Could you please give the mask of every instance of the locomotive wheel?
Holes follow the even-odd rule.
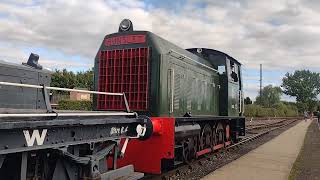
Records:
[[[218,123],[217,127],[216,128],[216,132],[217,144],[223,144],[225,141],[225,134],[223,126],[221,123]]]
[[[213,144],[212,130],[209,124],[206,124],[202,130],[200,138],[200,146],[201,150],[205,149],[206,148],[211,148]]]
[[[195,155],[198,150],[199,144],[198,136],[196,136],[192,139],[194,139],[194,146],[193,150],[195,153]]]
[[[188,147],[189,145],[187,141],[183,142],[183,155],[182,153],[184,161],[187,162],[188,162],[188,159],[190,155],[190,152]]]
[[[183,158],[186,163],[188,163],[192,161],[196,156],[196,140],[195,142],[194,138],[189,138],[183,142]]]
[[[215,126],[213,126],[212,129],[212,145],[213,147],[218,144],[217,139],[217,135]]]
[[[225,130],[226,128],[225,138],[226,136],[225,140],[226,138],[226,141],[230,141],[231,137],[230,139],[230,126],[228,125],[227,124]]]

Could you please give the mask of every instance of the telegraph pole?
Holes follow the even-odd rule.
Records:
[[[260,95],[260,104],[262,104],[262,64],[260,64],[260,93],[259,91]]]

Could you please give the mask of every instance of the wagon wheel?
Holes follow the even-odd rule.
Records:
[[[200,146],[201,150],[205,149],[206,148],[211,148],[213,143],[212,131],[211,128],[209,124],[206,124],[202,130],[200,138],[200,144],[201,142]]]
[[[224,144],[225,140],[225,134],[223,126],[221,123],[218,123],[218,124],[216,128],[216,136],[217,144]]]

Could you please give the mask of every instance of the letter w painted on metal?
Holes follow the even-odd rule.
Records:
[[[39,130],[33,130],[31,137],[30,136],[29,130],[23,130],[24,135],[27,143],[28,148],[29,147],[34,145],[34,141],[36,141],[37,145],[43,145],[44,140],[47,132],[47,129],[43,129],[42,133],[41,134],[40,136]]]

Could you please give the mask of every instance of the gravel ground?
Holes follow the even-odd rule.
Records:
[[[292,168],[291,173],[289,179],[292,180],[320,180],[320,130],[316,120],[316,118],[311,124],[309,127],[305,137],[304,144]]]
[[[280,134],[291,127],[295,125],[301,121],[297,121],[287,126],[273,131],[251,142],[249,142],[234,150],[220,154],[217,156],[209,155],[207,156],[208,158],[204,160],[197,164],[194,164],[187,169],[181,171],[174,176],[172,176],[168,179],[199,179],[203,177],[217,169],[237,159],[243,155],[247,153],[261,145],[267,142]],[[159,177],[153,177],[150,179],[161,179],[162,177],[157,176]]]

